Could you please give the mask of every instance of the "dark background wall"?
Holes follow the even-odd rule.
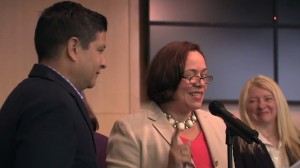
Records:
[[[261,74],[267,75],[277,81],[283,90],[289,102],[300,102],[300,91],[299,87],[300,81],[300,0],[254,0],[250,1],[238,0],[149,0],[149,55],[148,62],[150,63],[153,57],[160,48],[167,43],[174,40],[181,41],[187,40],[199,44],[206,57],[209,71],[214,77],[214,81],[209,87],[206,97],[207,101],[215,99],[227,101],[237,101],[242,87],[247,80],[254,75]]]

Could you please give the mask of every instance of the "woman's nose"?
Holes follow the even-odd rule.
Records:
[[[258,106],[261,110],[262,109],[265,107],[265,102],[261,100],[260,99]]]

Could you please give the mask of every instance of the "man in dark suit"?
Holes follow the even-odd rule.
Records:
[[[35,34],[35,45],[38,57],[38,63],[33,66],[28,78],[24,80],[13,90],[4,103],[0,111],[0,168],[95,168],[99,166],[96,160],[96,154],[94,137],[94,133],[88,113],[83,100],[82,91],[87,88],[92,88],[101,69],[105,68],[105,61],[102,53],[106,46],[106,41],[107,21],[105,16],[86,8],[79,4],[74,2],[65,1],[54,4],[43,11],[37,23]]]

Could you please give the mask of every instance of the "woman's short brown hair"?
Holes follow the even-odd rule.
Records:
[[[185,41],[181,42],[176,41],[168,44],[161,48],[155,56],[150,66],[147,79],[147,94],[150,100],[154,101],[159,104],[171,101],[174,93],[176,91],[185,69],[185,64],[189,51],[197,51],[203,55],[203,54],[198,45],[190,42]]]

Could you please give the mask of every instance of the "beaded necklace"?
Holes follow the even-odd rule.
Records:
[[[172,127],[177,128],[180,130],[183,130],[188,129],[192,127],[193,127],[195,121],[196,123],[197,121],[197,117],[195,115],[195,111],[193,111],[191,116],[186,120],[182,122],[180,122],[174,119],[170,114],[164,113],[167,119],[172,126]]]

